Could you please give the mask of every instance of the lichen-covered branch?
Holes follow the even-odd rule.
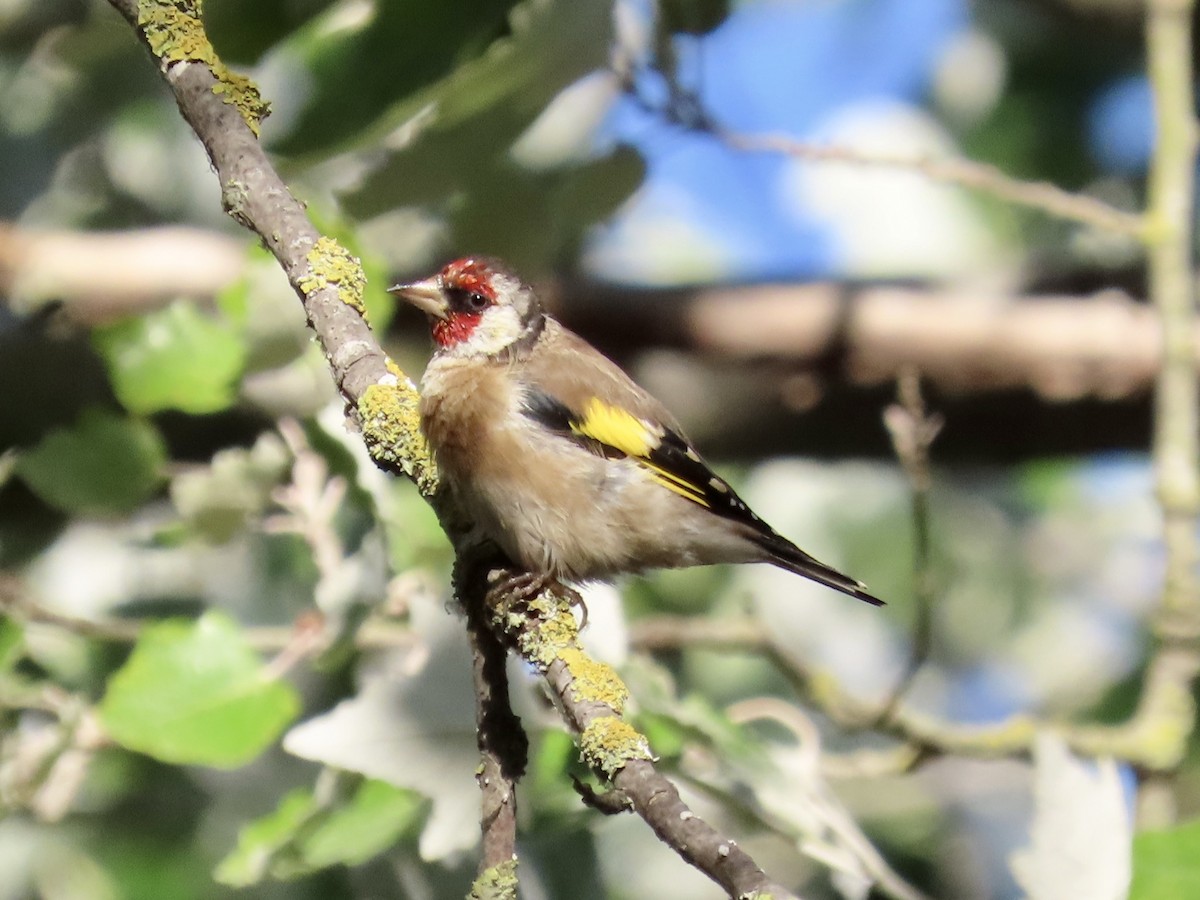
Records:
[[[359,263],[336,242],[319,234],[273,168],[255,138],[262,107],[248,116],[246,97],[259,95],[246,80],[229,77],[204,35],[198,0],[109,0],[138,31],[156,58],[186,120],[203,142],[222,185],[226,211],[261,237],[289,278],[326,353],[340,391],[356,411],[366,445],[381,467],[410,476],[437,508],[453,538],[461,538],[462,529],[438,491],[436,472],[418,425],[416,388],[381,351],[362,315],[361,291],[365,282]],[[469,589],[459,594],[472,624],[482,765],[484,856],[472,896],[504,899],[516,895],[514,785],[524,767],[523,735],[509,707],[503,671],[503,648],[488,630],[489,625],[520,647],[525,658],[539,664],[564,705],[587,763],[627,793],[636,809],[664,841],[738,897],[793,896],[768,880],[746,853],[689,812],[673,786],[654,769],[646,741],[620,716],[626,689],[612,670],[590,660],[579,646],[571,609],[548,593],[519,610],[512,608],[488,622],[470,610],[483,610],[482,599]],[[460,545],[460,564],[467,561]]]
[[[579,645],[577,625],[568,601],[549,590],[531,599],[505,597],[489,610],[493,627],[506,636],[524,659],[541,670],[577,739],[583,761],[613,785],[664,842],[695,867],[718,883],[734,898],[772,897],[780,900],[796,895],[771,881],[750,856],[689,809],[672,783],[657,770],[647,741],[622,715],[629,692],[613,668],[592,659]]]
[[[478,745],[481,756],[477,777],[481,793],[481,818],[482,852],[477,876],[470,896],[471,900],[517,900],[517,808],[516,785],[525,772],[528,756],[528,739],[520,720],[511,707],[506,667],[507,649],[491,628],[480,600],[486,591],[482,568],[473,564],[472,553],[460,555],[455,575],[455,589],[461,606],[467,612],[468,632],[471,645]]]
[[[420,433],[416,411],[417,392],[413,383],[389,362],[362,316],[362,290],[365,280],[357,260],[331,238],[322,236],[308,218],[304,205],[291,194],[257,140],[257,124],[267,109],[250,80],[232,74],[218,59],[203,29],[199,0],[109,0],[136,30],[158,63],[183,116],[203,143],[221,184],[223,204],[232,217],[255,232],[279,262],[300,299],[333,372],[336,385],[356,413],[368,447],[383,467],[414,479],[427,497],[436,496],[436,471]]]

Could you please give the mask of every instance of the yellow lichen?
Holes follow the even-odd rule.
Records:
[[[310,272],[299,279],[298,285],[307,295],[332,285],[336,287],[340,299],[366,317],[363,295],[366,283],[366,278],[359,260],[333,238],[321,237],[307,254]]]
[[[516,900],[518,887],[517,872],[517,859],[515,855],[511,860],[507,860],[484,870],[474,881],[467,900]]]
[[[605,704],[618,714],[622,713],[629,696],[628,689],[612,667],[604,663],[594,660],[577,647],[569,647],[562,650],[559,655],[572,675],[572,689],[576,700],[580,702],[595,702]]]
[[[428,445],[420,428],[418,406],[420,396],[408,378],[397,378],[395,383],[377,383],[369,386],[358,400],[357,408],[364,442],[372,459],[390,468],[397,468],[414,479],[421,494],[426,497],[432,496],[438,488],[437,474]]]
[[[520,653],[526,659],[539,665],[543,671],[567,649],[577,647],[578,629],[569,604],[551,591],[545,591],[523,606],[496,610],[500,626],[505,633],[515,636]]]
[[[202,23],[202,0],[138,0],[138,23],[152,52],[165,63],[198,62],[207,66],[217,81],[212,90],[227,103],[235,107],[254,134],[258,136],[261,122],[269,113],[269,105],[249,78],[231,70],[220,60],[207,36]]]
[[[579,744],[581,755],[585,763],[611,780],[626,764],[635,759],[650,760],[652,756],[647,739],[625,721],[615,716],[601,716],[592,720],[580,736]]]
[[[230,70],[218,59],[213,67],[213,73],[218,82],[213,89],[214,93],[222,97],[225,102],[236,107],[253,133],[257,136],[260,131],[261,122],[270,114],[270,102],[263,98],[257,87],[249,77]]]

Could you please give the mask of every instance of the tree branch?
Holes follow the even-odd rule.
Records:
[[[1070,192],[1048,182],[1029,182],[1009,176],[997,167],[964,159],[889,155],[846,147],[816,144],[778,135],[749,135],[713,130],[714,134],[731,147],[745,151],[781,154],[797,160],[900,169],[916,172],[934,181],[955,185],[984,193],[1011,204],[1034,209],[1054,217],[1133,236],[1140,235],[1145,227],[1142,216],[1120,210],[1096,198]]]
[[[492,630],[480,601],[486,590],[483,570],[463,556],[457,567],[455,591],[461,606],[467,611],[469,639],[471,643],[476,709],[477,741],[482,761],[476,776],[482,799],[481,817],[482,853],[471,900],[516,900],[517,783],[525,772],[528,755],[528,740],[520,720],[511,708],[506,667],[507,649]]]
[[[568,323],[603,345],[628,351],[631,338],[640,346],[681,346],[718,358],[783,361],[829,369],[835,365],[851,384],[880,385],[894,382],[905,369],[914,368],[937,389],[960,394],[1026,388],[1056,403],[1092,398],[1111,400],[1130,396],[1150,388],[1161,356],[1158,319],[1152,309],[1117,290],[1107,290],[1088,297],[1056,296],[1004,297],[958,289],[820,282],[807,284],[721,287],[679,291],[619,290],[578,284],[562,291],[574,300],[562,313]],[[1185,329],[1192,365],[1200,368],[1200,329]]]
[[[257,96],[245,80],[230,76],[214,55],[192,2],[175,3],[165,0],[109,0],[131,24],[154,56],[184,118],[201,140],[220,181],[224,208],[235,220],[254,231],[279,262],[304,307],[308,321],[322,345],[338,389],[354,409],[369,450],[380,466],[412,477],[426,497],[437,499],[436,472],[416,422],[417,393],[411,381],[386,357],[362,316],[361,290],[365,281],[359,262],[328,237],[322,237],[272,165],[258,141],[254,117],[247,114],[241,91]]]
[[[1038,730],[1049,729],[1059,733],[1076,752],[1096,756],[1111,756],[1150,771],[1167,771],[1180,763],[1194,720],[1189,685],[1200,669],[1200,663],[1191,647],[1170,647],[1159,653],[1146,676],[1142,702],[1132,719],[1115,725],[1089,725],[1020,714],[994,724],[965,724],[941,719],[900,702],[894,705],[886,719],[880,720],[878,706],[851,695],[831,675],[811,667],[776,642],[770,629],[756,619],[702,620],[686,617],[659,616],[634,623],[630,630],[634,647],[659,650],[689,646],[762,653],[773,661],[806,703],[822,712],[836,724],[849,731],[871,730],[897,738],[905,747],[895,758],[908,767],[929,756],[958,755],[991,758],[1029,755]]]
[[[156,58],[184,116],[205,146],[222,185],[225,207],[237,220],[259,234],[280,263],[305,307],[309,322],[325,350],[340,392],[354,405],[369,450],[380,467],[409,475],[435,507],[457,548],[460,572],[471,562],[463,541],[467,523],[460,521],[450,501],[439,490],[433,464],[417,425],[415,388],[383,354],[361,315],[362,271],[356,260],[327,238],[321,238],[273,168],[256,139],[261,103],[252,89],[254,104],[238,99],[244,83],[221,66],[206,38],[193,0],[109,0],[135,27]],[[762,891],[778,898],[794,896],[771,882],[747,854],[691,813],[670,783],[654,769],[646,742],[619,715],[627,692],[610,668],[589,660],[579,647],[570,607],[546,592],[526,608],[492,612],[486,623],[520,647],[527,660],[538,663],[579,735],[584,759],[628,794],[636,809],[665,842],[737,897],[752,897]],[[520,730],[508,705],[501,654],[483,628],[472,628],[483,768],[485,852],[482,872],[473,889],[474,896],[505,897],[515,895],[513,782],[524,766],[524,748],[511,732]],[[483,610],[480,580],[460,580],[460,599],[467,610]]]
[[[1183,637],[1195,637],[1200,626],[1200,598],[1197,594],[1196,573],[1197,556],[1195,530],[1200,509],[1200,429],[1197,418],[1198,395],[1194,356],[1195,304],[1192,265],[1192,228],[1195,158],[1197,134],[1192,86],[1191,45],[1192,0],[1152,0],[1148,6],[1147,53],[1154,96],[1157,142],[1150,178],[1148,219],[1151,226],[1147,234],[1150,293],[1160,324],[1163,351],[1156,389],[1154,453],[1158,492],[1164,515],[1164,537],[1167,553],[1167,574],[1159,629],[1165,639],[1181,628]]]
[[[672,783],[656,769],[646,739],[625,720],[622,712],[629,693],[613,668],[590,658],[579,645],[577,625],[568,601],[549,590],[530,600],[505,596],[489,611],[492,627],[504,636],[523,658],[542,672],[570,727],[576,734],[584,762],[621,792],[658,837],[688,862],[723,887],[732,898],[764,897],[795,898],[795,894],[772,882],[748,854],[689,809]]]
[[[668,344],[734,360],[772,360],[824,366],[837,359],[850,383],[873,385],[889,383],[908,367],[917,367],[923,379],[938,389],[960,393],[1028,388],[1055,402],[1086,398],[1115,399],[1147,390],[1153,383],[1162,355],[1160,322],[1153,308],[1115,289],[1091,295],[996,295],[960,286],[910,286],[824,282],[665,289],[622,287],[575,281],[545,285],[547,294],[559,298],[557,314],[582,334],[622,355]],[[239,241],[204,229],[168,227],[104,233],[33,231],[0,225],[0,295],[28,305],[40,300],[61,300],[72,319],[90,325],[120,314],[144,311],[182,295],[210,299],[242,274],[245,258]],[[1190,330],[1192,359],[1200,368],[1200,327]]]
[[[1146,52],[1154,101],[1156,140],[1150,175],[1146,236],[1150,297],[1161,320],[1163,352],[1155,396],[1154,459],[1158,496],[1164,519],[1165,579],[1161,604],[1153,623],[1157,646],[1151,658],[1132,725],[1150,734],[1161,719],[1178,723],[1176,728],[1158,739],[1169,742],[1163,770],[1174,771],[1182,760],[1198,713],[1192,687],[1200,671],[1200,586],[1197,582],[1197,526],[1200,515],[1200,401],[1191,340],[1195,328],[1194,241],[1193,231],[1197,127],[1193,86],[1192,23],[1195,0],[1150,0],[1147,7]],[[1174,815],[1152,799],[1165,791],[1144,791],[1139,818],[1143,825],[1162,825]]]

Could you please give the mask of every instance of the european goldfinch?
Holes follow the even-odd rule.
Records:
[[[535,576],[565,582],[603,580],[643,570],[723,563],[768,562],[875,605],[883,605],[862,584],[809,556],[762,521],[701,458],[667,410],[602,354],[547,314],[532,290],[499,261],[476,257],[456,260],[425,280],[388,289],[428,315],[436,349],[421,381],[421,423],[444,482],[476,526],[514,562]]]

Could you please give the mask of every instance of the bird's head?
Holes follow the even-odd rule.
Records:
[[[504,352],[539,333],[544,321],[544,312],[532,290],[499,261],[481,257],[467,257],[450,262],[432,277],[408,284],[399,284],[388,288],[389,292],[405,300],[427,314],[438,352],[462,356],[493,356]]]

